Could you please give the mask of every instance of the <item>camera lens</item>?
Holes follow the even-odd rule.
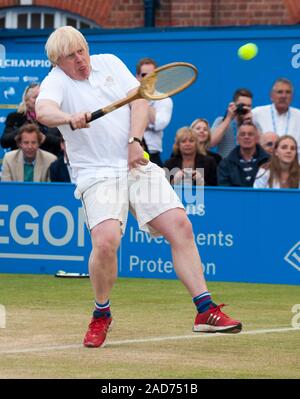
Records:
[[[236,107],[236,113],[239,115],[243,115],[247,113],[248,113],[248,109],[244,107],[244,104],[237,104]]]

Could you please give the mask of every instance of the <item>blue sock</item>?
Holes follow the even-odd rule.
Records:
[[[193,298],[193,301],[199,313],[202,313],[208,310],[210,306],[210,305],[215,306],[216,306],[213,302],[211,298],[211,296],[209,292],[205,292]]]
[[[95,301],[95,309],[93,313],[93,317],[95,318],[106,317],[111,317],[110,307],[110,303],[109,300],[103,304],[100,304]]]

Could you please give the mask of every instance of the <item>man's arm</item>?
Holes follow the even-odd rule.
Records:
[[[148,121],[149,104],[147,100],[139,99],[134,101],[130,104],[131,110],[131,126],[129,134],[129,137],[133,136],[142,139],[144,134],[145,129],[147,125]],[[128,164],[130,169],[139,165],[144,165],[149,162],[144,158],[142,146],[137,142],[133,142],[132,144],[128,144]]]
[[[90,113],[84,113],[84,112],[73,114],[72,115],[64,112],[60,110],[59,105],[55,101],[42,99],[37,101],[35,109],[37,119],[40,123],[45,125],[49,127],[56,127],[60,125],[67,124],[71,124],[74,129],[85,128],[89,126],[86,120],[90,117]]]
[[[219,144],[222,140],[226,132],[226,131],[229,127],[232,120],[233,120],[235,116],[236,106],[234,102],[230,103],[227,110],[226,116],[215,128],[213,124],[211,138],[211,147],[213,147]]]
[[[167,127],[170,122],[172,116],[173,104],[172,99],[168,98],[157,102],[155,106],[150,106],[149,109],[149,127],[154,129],[152,130],[156,131],[160,131],[163,130]]]

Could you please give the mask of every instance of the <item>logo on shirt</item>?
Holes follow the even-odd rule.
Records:
[[[107,87],[112,87],[114,84],[115,83],[113,77],[111,76],[107,76],[104,82],[104,86]]]
[[[300,241],[298,241],[288,252],[283,259],[296,269],[300,272]]]

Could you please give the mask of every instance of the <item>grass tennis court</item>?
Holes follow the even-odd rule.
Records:
[[[300,330],[292,330],[291,322],[294,315],[291,311],[293,305],[300,302],[299,286],[207,282],[216,302],[230,304],[224,311],[243,322],[245,332],[236,335],[198,334],[191,332],[195,313],[194,307],[184,287],[177,280],[119,279],[115,285],[111,299],[112,310],[115,323],[105,348],[97,349],[84,348],[81,343],[89,322],[93,305],[93,297],[89,279],[63,279],[45,275],[24,275],[0,274],[0,304],[5,306],[7,315],[6,328],[0,328],[0,378],[118,378],[122,379],[181,378],[299,378]]]

